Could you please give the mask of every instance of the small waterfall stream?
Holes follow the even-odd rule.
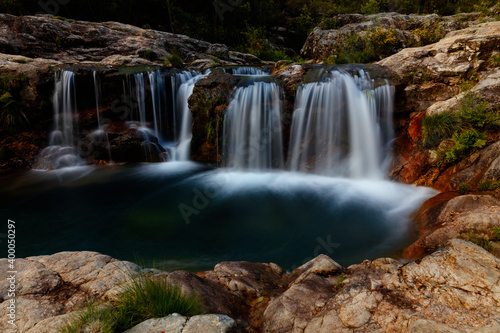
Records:
[[[54,122],[53,129],[49,136],[49,146],[41,151],[34,166],[35,169],[44,169],[48,170],[74,166],[82,163],[77,150],[75,147],[74,132],[76,131],[78,122],[78,116],[76,104],[75,74],[71,71],[64,70],[55,74],[55,86],[53,98]]]
[[[188,100],[192,93],[196,82],[210,73],[201,74],[197,72],[186,71],[172,77],[173,96],[175,96],[174,107],[174,116],[175,122],[179,124],[175,126],[178,130],[176,137],[177,139],[177,144],[175,148],[172,152],[171,160],[178,161],[185,161],[189,160],[192,135],[191,131],[192,121],[191,111],[188,105]]]
[[[282,109],[279,88],[274,82],[253,82],[248,85],[236,88],[233,94],[225,115],[223,135],[226,141],[224,145],[223,156],[223,164],[227,167],[234,169],[242,169],[263,170],[273,168],[284,168],[281,122]]]

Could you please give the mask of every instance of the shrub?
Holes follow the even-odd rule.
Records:
[[[423,28],[425,29],[418,28],[410,31],[413,35],[417,37],[417,41],[413,43],[409,43],[413,46],[421,46],[438,42],[439,40],[443,38],[445,34],[442,26],[437,25],[433,28]]]
[[[175,54],[171,54],[173,55],[167,56],[167,61],[171,66],[180,68],[184,67],[184,63],[181,57]]]
[[[466,194],[467,192],[468,194],[469,188],[467,184],[460,184],[458,189],[458,193],[462,195]]]
[[[496,67],[500,66],[500,55],[493,55],[492,57],[491,55],[490,61],[489,59],[491,65],[494,67]]]
[[[376,0],[367,0],[362,6],[361,4],[360,12],[366,15],[379,13],[380,11],[380,5],[378,1]]]
[[[496,226],[497,227],[493,227],[492,230],[493,233],[496,241],[500,241],[500,227]]]
[[[452,136],[453,134],[459,127],[461,122],[459,117],[455,113],[445,112],[435,114],[428,116],[424,118],[422,123],[424,138],[424,147],[432,147],[438,144],[443,140]]]
[[[142,57],[149,60],[154,60],[156,57],[155,53],[150,49],[145,50],[142,54]]]
[[[500,182],[496,181],[485,181],[487,182],[480,183],[478,186],[478,190],[481,191],[493,191],[499,188],[500,188]]]
[[[455,162],[464,158],[469,154],[474,151],[485,146],[487,137],[485,133],[475,131],[474,129],[470,129],[472,130],[467,130],[461,133],[455,132],[452,138],[454,145],[450,150],[446,152],[446,158],[447,162],[451,163]]]

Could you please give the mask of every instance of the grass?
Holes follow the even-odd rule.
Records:
[[[477,234],[472,231],[471,231],[460,234],[460,238],[473,243],[481,247],[487,251],[491,253],[494,251],[494,245],[493,243],[487,235],[483,234]]]
[[[435,114],[431,115],[424,118],[422,124],[423,128],[424,140],[424,147],[432,147],[438,144],[443,140],[447,138],[450,138],[460,125],[460,118],[456,114],[448,112],[441,112],[443,113]]]
[[[15,59],[11,60],[11,61],[16,63],[23,64],[29,63],[29,60],[24,58],[18,58],[20,59]]]
[[[492,230],[493,233],[496,241],[500,241],[500,228],[498,225],[497,227],[493,227]]]
[[[114,328],[117,320],[116,315],[110,307],[96,306],[94,302],[89,302],[85,308],[71,319],[70,322],[60,329],[60,333],[71,333],[90,332],[111,333],[115,332]]]
[[[114,302],[108,306],[97,306],[91,301],[82,311],[70,320],[59,332],[64,333],[95,332],[109,333],[124,331],[146,320],[153,318],[161,318],[173,313],[178,313],[185,316],[191,316],[203,313],[203,305],[193,293],[189,295],[182,292],[178,286],[169,284],[164,278],[156,278],[144,273],[136,277],[133,277],[131,282],[123,287],[123,289]]]
[[[174,67],[180,68],[184,67],[184,62],[181,57],[175,54],[171,54],[173,55],[167,56],[167,60],[166,63],[169,64]]]

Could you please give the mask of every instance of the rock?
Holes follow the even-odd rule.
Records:
[[[495,181],[499,179],[500,175],[500,141],[498,141],[486,148],[477,152],[455,165],[445,170],[437,180],[435,184],[435,188],[442,191],[450,191],[457,190],[461,184],[466,184],[470,190],[477,189],[479,184],[489,181]]]
[[[29,333],[49,333],[58,332],[61,328],[65,326],[69,320],[74,317],[75,313],[71,312],[66,314],[47,318],[39,322],[26,332]]]
[[[316,27],[309,35],[300,53],[305,57],[323,60],[337,53],[338,49],[341,49],[348,38],[353,34],[362,38],[366,36],[375,29],[381,29],[385,31],[390,31],[392,36],[394,36],[393,49],[388,52],[385,56],[395,53],[398,49],[419,45],[424,43],[418,31],[426,30],[431,32],[440,31],[443,35],[448,32],[463,28],[467,24],[463,23],[458,23],[451,17],[440,17],[436,14],[426,15],[406,15],[394,13],[384,13],[366,16],[358,14],[338,15],[332,19],[338,28],[330,29],[323,29]]]
[[[224,284],[229,290],[236,291],[240,291],[251,294],[259,297],[269,293],[274,289],[281,288],[286,284],[285,271],[277,265],[245,262],[224,262],[216,265],[212,274],[207,274],[206,278],[216,280],[220,283]]]
[[[405,249],[404,254],[405,258],[416,258],[420,257],[425,253],[436,249],[444,245],[452,238],[469,237],[473,234],[482,235],[487,235],[491,234],[491,229],[496,226],[500,226],[500,201],[489,196],[473,195],[464,195],[452,198],[451,200],[439,203],[421,213],[419,221],[420,223],[420,239]]]
[[[459,75],[468,74],[470,70],[477,70],[485,67],[486,63],[479,63],[480,60],[488,60],[496,49],[500,38],[500,22],[496,21],[472,26],[464,29],[451,32],[438,42],[430,45],[414,48],[407,48],[392,56],[379,61],[378,64],[386,67],[397,76],[402,78],[409,73],[420,73],[425,72],[429,79],[439,82],[449,82],[449,78]]]
[[[141,323],[124,332],[127,333],[155,333],[159,332],[170,333],[180,333],[185,332],[184,327],[186,323],[187,319],[186,317],[178,314],[173,314],[162,318],[150,319]]]
[[[93,152],[96,159],[102,156],[110,155],[112,160],[116,162],[130,162],[134,163],[141,162],[160,162],[165,161],[165,149],[158,143],[158,138],[148,131],[140,130],[140,124],[135,122],[113,122],[106,128],[107,140],[98,140],[99,144]],[[109,143],[109,152],[106,148]],[[89,139],[90,143],[93,140]]]
[[[233,332],[236,326],[235,321],[231,318],[225,315],[198,315],[190,318],[186,324],[182,333],[228,333]]]
[[[227,262],[217,265],[214,271],[195,273],[179,271],[169,273],[147,270],[151,274],[176,284],[185,292],[195,292],[212,314],[189,317],[173,314],[163,318],[145,321],[126,332],[230,332],[234,331],[291,332],[398,332],[494,332],[500,321],[500,260],[480,247],[463,240],[453,239],[434,252],[417,261],[404,263],[386,257],[343,268],[325,255],[319,256],[287,275],[276,264],[267,264]],[[20,331],[31,333],[52,332],[62,325],[74,313],[67,300],[77,295],[97,297],[100,302],[105,302],[104,290],[112,291],[120,285],[117,279],[125,267],[139,268],[101,254],[90,252],[67,252],[54,255],[18,259],[26,271],[18,280],[23,292],[17,299]],[[442,202],[440,213],[449,217],[454,207],[477,207],[471,195]],[[45,286],[33,283],[41,279],[58,275],[65,285],[55,282]],[[101,279],[116,282],[115,286],[94,284]],[[6,299],[0,310],[0,316],[7,317]],[[0,330],[8,332],[7,321],[0,321]],[[478,199],[486,202],[490,199],[485,198]]]
[[[422,319],[416,320],[418,321],[413,322],[409,328],[409,332],[414,333],[460,333],[460,331],[456,330],[445,325],[428,320]]]
[[[228,74],[214,73],[202,79],[197,82],[188,101],[190,110],[192,110],[193,120],[192,130],[193,136],[191,143],[191,158],[195,161],[216,163],[221,161],[223,129],[223,121],[224,113],[228,106],[231,94],[234,88],[241,82],[242,78]]]
[[[89,62],[101,62],[101,65],[118,65],[161,64],[173,55],[179,56],[186,65],[202,60],[206,60],[202,69],[210,67],[215,60],[222,65],[232,65],[252,62],[260,65],[260,60],[253,56],[229,51],[226,45],[214,44],[190,38],[186,36],[135,27],[130,25],[113,22],[98,23],[72,20],[65,21],[49,15],[27,16],[15,16],[7,14],[0,14],[0,28],[3,37],[0,41],[0,53],[21,55],[33,58],[53,59],[66,63]]]

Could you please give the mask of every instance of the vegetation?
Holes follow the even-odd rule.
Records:
[[[121,332],[130,328],[148,319],[164,317],[172,313],[178,313],[187,316],[197,315],[202,313],[202,306],[199,300],[193,295],[187,295],[181,292],[178,287],[167,283],[165,279],[151,277],[145,274],[142,274],[132,279],[131,283],[126,285],[116,300],[110,306],[96,306],[94,302],[90,302],[80,313],[73,318],[61,329],[60,333],[75,333],[85,331],[109,333],[116,332]]]
[[[479,148],[486,146],[488,138],[488,133],[496,131],[500,124],[500,115],[498,110],[490,110],[489,104],[486,98],[478,93],[471,90],[473,82],[469,81],[465,81],[462,85],[463,95],[458,104],[458,109],[454,112],[445,112],[425,117],[422,124],[424,137],[423,143],[425,147],[429,148],[438,146],[443,140],[447,139],[451,140],[452,144],[440,153],[445,159],[441,162],[450,163],[454,163],[468,156]]]
[[[462,195],[464,195],[468,193],[469,189],[468,185],[466,184],[460,184],[458,189],[458,193]]]
[[[94,21],[117,21],[142,27],[182,34],[211,42],[223,43],[234,49],[243,49],[248,48],[249,52],[260,52],[262,57],[275,59],[295,56],[284,49],[285,45],[298,52],[313,27],[319,25],[326,28],[339,27],[334,15],[349,13],[364,13],[368,14],[381,12],[420,13],[437,13],[441,15],[449,15],[461,12],[481,11],[486,15],[493,15],[488,9],[497,4],[499,0],[483,0],[478,2],[470,0],[450,0],[445,2],[434,0],[366,0],[362,1],[332,0],[273,0],[269,1],[255,0],[216,0],[212,1],[200,0],[185,1],[177,0],[144,0],[139,2],[132,0],[118,0],[102,1],[96,0],[78,1],[5,0],[0,3],[0,11],[17,15],[35,14],[41,12],[56,15],[58,19],[65,21],[76,19]],[[423,39],[433,40],[435,31],[419,31]],[[281,45],[282,50],[267,49],[266,43],[270,45]],[[246,41],[250,34],[260,45]],[[283,53],[273,53],[278,50]]]
[[[167,56],[167,60],[166,62],[167,66],[169,63],[171,66],[180,68],[184,67],[184,62],[181,57],[175,54],[171,54],[173,55]]]
[[[498,225],[497,227],[493,227],[492,230],[493,233],[496,241],[500,241],[500,228]]]
[[[478,184],[478,190],[481,191],[493,191],[499,188],[500,188],[500,181],[488,181]]]
[[[28,118],[19,105],[17,101],[21,98],[18,95],[23,82],[29,79],[25,76],[21,75],[17,77],[4,76],[0,78],[0,124],[2,128],[11,131],[18,131],[30,124]]]

